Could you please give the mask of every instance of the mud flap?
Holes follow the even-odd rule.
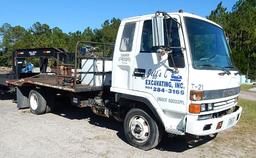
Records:
[[[16,87],[16,91],[17,103],[17,108],[20,109],[29,108],[29,102],[28,95],[29,91],[28,93],[27,90],[24,90],[20,88]]]

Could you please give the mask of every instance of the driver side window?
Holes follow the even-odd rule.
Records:
[[[141,39],[141,45],[140,52],[142,52],[149,53],[153,51],[153,41],[152,26],[152,21],[150,20],[148,20],[144,22],[143,27]]]
[[[167,29],[165,26],[165,30],[167,30],[169,35],[171,35],[172,36],[167,36],[165,33],[165,45],[167,45],[167,41],[169,41],[172,48],[172,55],[170,54],[168,54],[168,59],[169,65],[170,67],[174,67],[174,65],[179,68],[184,68],[185,66],[184,61],[184,57],[181,49],[180,48],[180,40],[178,28],[178,24],[173,20],[169,19],[168,18],[166,22]],[[152,22],[151,20],[148,20],[144,21],[141,39],[140,53],[155,53],[156,51],[154,47],[153,46],[153,39],[152,26]],[[173,64],[172,59],[172,57],[175,63],[176,64]]]

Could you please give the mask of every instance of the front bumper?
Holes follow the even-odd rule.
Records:
[[[207,135],[214,134],[232,127],[236,125],[240,118],[242,110],[242,107],[236,106],[236,110],[232,113],[225,115],[219,118],[215,118],[204,120],[198,120],[198,115],[188,115],[187,118],[186,129],[186,133],[188,133],[194,135],[202,136]],[[217,128],[218,126],[218,125],[222,124],[221,128]]]

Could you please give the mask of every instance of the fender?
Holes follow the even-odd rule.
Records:
[[[137,102],[141,102],[145,104],[146,106],[147,104],[147,106],[153,114],[154,116],[157,120],[158,121],[160,121],[162,126],[164,127],[164,124],[161,119],[156,110],[152,104],[147,98],[136,96],[126,94],[118,93],[117,93],[115,97],[116,100],[114,101],[119,102],[120,99],[125,99],[132,100]]]

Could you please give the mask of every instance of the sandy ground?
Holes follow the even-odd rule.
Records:
[[[38,116],[32,114],[28,110],[17,110],[15,105],[8,97],[0,99],[0,158],[18,158],[38,158],[42,157],[59,158],[101,157],[149,157],[155,158],[156,157],[215,157],[255,157],[256,153],[255,149],[256,143],[255,133],[245,133],[239,134],[240,130],[239,124],[234,128],[221,133],[213,140],[209,141],[208,139],[200,141],[194,148],[188,148],[184,137],[166,137],[160,145],[155,149],[148,151],[142,151],[131,146],[125,142],[122,130],[122,124],[108,119],[99,117],[92,114],[89,109],[80,109],[67,106],[57,110],[56,112]]]
[[[249,91],[241,91],[239,97],[240,98],[249,100],[256,101],[256,92],[252,91],[251,92]]]
[[[255,92],[256,92],[256,87],[252,88],[248,91]]]

